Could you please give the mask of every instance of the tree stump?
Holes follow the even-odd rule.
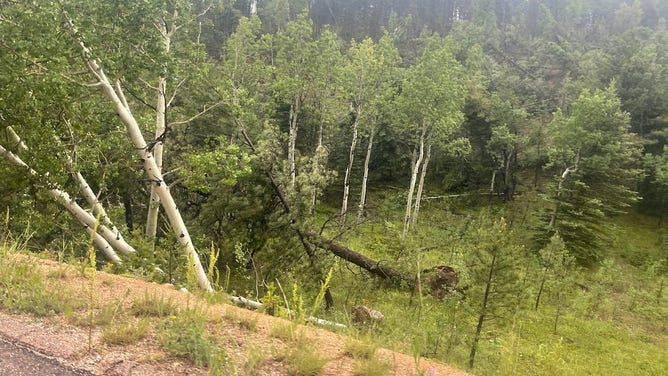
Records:
[[[443,300],[448,295],[455,291],[455,287],[459,281],[459,277],[457,271],[450,266],[444,265],[439,265],[423,271],[423,273],[426,277],[426,283],[429,287],[429,294],[439,300]]]
[[[353,323],[359,325],[369,325],[374,326],[381,322],[384,318],[384,315],[379,311],[375,310],[363,305],[355,305],[350,308]]]

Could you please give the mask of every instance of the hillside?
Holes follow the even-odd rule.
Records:
[[[98,375],[183,375],[206,374],[234,375],[290,375],[307,374],[297,370],[290,349],[315,349],[324,363],[320,375],[375,375],[373,368],[387,369],[387,374],[402,375],[468,375],[462,371],[421,358],[417,365],[414,357],[378,348],[368,361],[375,362],[368,371],[355,372],[357,360],[350,354],[351,338],[310,326],[294,325],[289,321],[225,304],[211,304],[199,297],[177,291],[172,287],[97,271],[94,276],[80,267],[13,253],[3,261],[3,277],[14,275],[12,287],[0,282],[4,296],[14,300],[14,309],[0,311],[0,337],[21,343],[31,349],[57,359],[66,365]],[[186,324],[189,320],[202,324],[203,332],[197,332],[197,325],[183,325],[176,333],[168,331],[170,327]],[[165,335],[170,336],[171,351],[160,344]],[[138,338],[132,338],[137,329],[145,326],[145,332]],[[203,352],[216,353],[218,359],[210,359]],[[87,307],[90,301],[94,302],[91,310]],[[22,301],[28,304],[21,310]],[[164,311],[154,311],[161,306]]]

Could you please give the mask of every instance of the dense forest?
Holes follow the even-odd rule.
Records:
[[[595,374],[614,371],[632,374],[663,374],[668,363],[650,357],[668,343],[668,298],[663,290],[668,278],[668,29],[668,2],[660,0],[238,0],[147,0],[83,1],[0,0],[0,206],[5,214],[4,239],[25,237],[31,251],[74,260],[85,257],[89,237],[110,271],[127,272],[194,290],[223,291],[277,305],[277,287],[289,286],[308,303],[324,291],[324,303],[312,310],[332,320],[348,321],[350,306],[363,304],[382,310],[386,318],[375,331],[389,343],[484,374]],[[615,339],[608,356],[626,362],[641,350],[627,369],[612,361],[610,368],[585,359],[605,351],[580,336]],[[620,346],[623,336],[647,338]]]

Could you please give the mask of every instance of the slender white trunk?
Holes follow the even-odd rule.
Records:
[[[73,172],[72,174],[79,186],[80,191],[85,200],[92,208],[93,218],[99,214],[100,218],[100,226],[98,226],[98,232],[106,231],[102,228],[108,228],[111,234],[106,237],[111,237],[111,241],[110,241],[115,249],[125,255],[135,252],[135,249],[125,241],[117,227],[113,223],[103,207],[85,179],[80,172]]]
[[[323,145],[323,138],[325,118],[324,115],[324,105],[321,105],[321,116],[318,134],[318,140],[316,148],[316,156],[318,156],[322,149]],[[317,198],[319,193],[319,187],[317,183],[313,183],[313,192],[309,209],[309,214],[313,214],[315,210],[315,206],[317,202]],[[318,159],[314,168],[314,173],[316,177],[320,174],[320,164]]]
[[[414,192],[417,179],[418,172],[420,169],[424,155],[424,142],[426,131],[424,128],[421,134],[420,139],[419,149],[417,153],[417,157],[413,163],[410,183],[407,198],[406,211],[404,220],[402,236],[402,240],[406,238],[411,220],[411,216],[413,199]]]
[[[301,101],[299,97],[296,97],[293,104],[291,105],[289,119],[289,127],[288,150],[287,152],[288,156],[288,165],[290,177],[290,183],[292,188],[294,189],[296,181],[296,164],[295,160],[296,146],[296,142],[298,130],[298,119],[299,113],[301,109]]]
[[[579,164],[580,156],[580,151],[578,150],[575,161],[574,165],[566,168],[563,172],[559,180],[559,181],[555,197],[555,203],[548,227],[549,229],[554,229],[556,222],[556,218],[560,208],[560,196],[563,189],[563,184],[568,176],[569,174],[577,172]]]
[[[429,144],[427,148],[426,155],[422,164],[421,169],[420,177],[414,207],[412,218],[411,229],[416,229],[417,222],[421,201],[425,177],[427,169],[428,164],[430,160],[431,150],[431,144]]]
[[[358,208],[357,219],[358,223],[360,222],[362,217],[364,213],[366,202],[367,184],[368,180],[369,166],[372,150],[375,133],[375,129],[371,129],[370,131],[364,164],[360,200]]]
[[[163,151],[163,145],[166,129],[166,113],[167,109],[166,90],[166,77],[162,76],[158,78],[156,106],[156,116],[155,143],[153,146],[153,153],[158,170],[162,171]],[[151,185],[145,233],[146,237],[154,244],[155,239],[157,235],[157,228],[160,206],[160,198],[156,191],[155,186]],[[156,26],[162,37],[162,41],[165,54],[168,55],[171,47],[171,39],[177,28],[175,23],[171,23],[169,27],[164,19],[157,22]],[[176,17],[176,12],[173,17]]]
[[[361,112],[361,107],[357,106],[355,118],[352,128],[352,137],[350,149],[349,154],[349,161],[345,172],[344,181],[344,187],[342,204],[341,213],[341,225],[344,225],[346,221],[346,216],[348,208],[348,203],[350,184],[350,176],[353,165],[355,152],[356,147],[358,138],[358,130],[359,120]]]
[[[6,132],[9,139],[14,143],[14,147],[10,149],[13,149],[11,150],[24,151],[29,149],[27,147],[20,137],[14,130],[11,126],[7,126],[6,128]]]
[[[493,172],[490,185],[489,192],[490,201],[494,193],[496,176],[498,171],[498,169],[495,169]]]
[[[165,119],[166,117],[166,79],[160,76],[158,84],[158,95],[156,105],[156,119],[155,142],[153,149],[154,158],[158,169],[162,172],[163,146],[163,139],[166,129]],[[150,196],[147,217],[145,235],[153,244],[157,234],[157,227],[160,205],[160,198],[156,190],[155,185],[151,185]]]
[[[67,166],[73,179],[76,181],[79,187],[79,191],[92,209],[93,216],[99,213],[102,227],[98,227],[109,240],[105,240],[100,234],[96,234],[93,240],[97,248],[101,250],[114,262],[121,261],[115,253],[114,248],[126,256],[136,250],[125,241],[119,231],[108,216],[104,208],[99,201],[82,174],[73,170],[72,159],[68,154]],[[23,161],[19,157],[4,149],[3,154],[7,159],[20,166],[28,169],[29,173],[34,176],[40,176],[37,172],[32,169]],[[10,125],[7,129],[11,141],[15,143],[18,151],[26,151],[29,149]],[[85,226],[89,236],[92,231],[91,219],[90,217],[85,221],[79,221],[83,223],[89,223]],[[78,210],[71,210],[68,207],[68,211],[76,217],[81,217]],[[111,250],[111,252],[104,251],[107,249]],[[63,193],[68,197],[67,193]],[[113,245],[109,245],[110,241]]]
[[[250,3],[250,15],[251,17],[257,15],[257,0],[251,0]]]
[[[49,188],[45,190],[53,198],[69,211],[72,216],[80,222],[88,233],[90,235],[96,223],[96,219],[93,215],[82,208],[70,197],[68,193],[57,188]],[[94,243],[97,248],[104,253],[107,259],[115,263],[120,263],[121,260],[107,240],[108,239],[116,239],[114,233],[103,225],[98,226],[98,232],[94,234]],[[11,162],[24,169],[31,175],[39,178],[40,176],[36,171],[31,168],[19,157],[10,151],[0,145],[0,153]],[[47,187],[52,185],[45,181]]]
[[[139,157],[143,162],[143,166],[148,180],[154,185],[165,210],[166,215],[175,234],[184,251],[189,257],[199,287],[207,291],[214,291],[204,270],[182,217],[164,180],[161,172],[149,147],[144,139],[137,121],[132,114],[118,82],[115,89],[111,84],[102,68],[91,55],[90,50],[81,39],[79,41],[85,61],[91,73],[102,88],[104,95],[112,102],[117,114],[126,127],[127,133]],[[71,30],[76,34],[76,29],[68,19]]]

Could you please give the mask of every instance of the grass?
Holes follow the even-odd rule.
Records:
[[[247,360],[245,365],[244,370],[247,375],[255,375],[259,370],[267,361],[269,357],[266,352],[262,349],[254,346],[249,346],[247,353]]]
[[[167,318],[160,329],[158,336],[161,344],[172,353],[178,356],[190,359],[197,367],[207,367],[211,375],[222,375],[228,366],[227,355],[224,349],[222,349],[213,336],[208,334],[206,326],[206,314],[196,309],[187,309],[175,315],[172,315]]]
[[[633,214],[614,219],[615,233],[609,252],[611,263],[600,269],[585,270],[577,282],[587,288],[570,287],[556,335],[552,326],[556,308],[554,292],[546,293],[538,310],[533,310],[531,302],[536,286],[529,286],[529,303],[521,303],[516,314],[500,318],[485,328],[484,339],[480,344],[473,373],[480,376],[525,374],[564,375],[608,374],[621,375],[668,375],[665,349],[668,345],[668,288],[660,295],[660,280],[668,277],[664,271],[651,268],[652,263],[665,257],[658,238],[659,230],[654,219]],[[376,357],[374,348],[379,345],[418,356],[422,355],[466,369],[471,338],[475,326],[472,297],[467,295],[468,301],[447,300],[439,301],[425,295],[422,300],[405,290],[392,288],[356,270],[336,265],[330,285],[339,311],[322,314],[340,322],[346,305],[363,304],[381,311],[385,316],[385,324],[373,332],[373,340],[364,337],[346,342],[345,350],[353,359],[357,375],[383,375],[383,360]],[[400,266],[409,274],[418,270],[418,252],[421,267],[450,263],[460,250],[455,236],[465,218],[450,214],[439,215],[438,211],[448,212],[445,205],[431,204],[423,208],[422,227],[406,244],[391,242],[398,227],[390,222],[367,223],[356,233],[348,233],[348,243],[354,249],[364,250],[369,257]],[[158,335],[169,350],[196,363],[209,366],[212,374],[230,371],[233,367],[217,339],[210,335],[209,326],[202,312],[180,311],[174,301],[146,291],[143,297],[132,302],[131,314],[162,322]],[[68,274],[58,271],[49,276],[48,284],[34,269],[34,265],[15,262],[0,250],[0,304],[4,309],[24,310],[38,314],[54,314],[82,307],[82,303],[50,287]],[[325,361],[302,336],[293,323],[272,326],[270,335],[285,342],[288,350],[278,349],[272,355],[286,364],[293,375],[319,374]],[[131,339],[139,321],[128,321],[127,327],[114,323],[126,313],[110,305],[97,309],[96,324],[124,331],[119,337]],[[259,348],[246,348],[247,360],[243,367],[246,374],[252,374],[268,362],[268,356]],[[257,323],[250,315],[241,317],[226,312],[225,319],[251,332],[255,332]],[[300,293],[306,296],[317,296],[319,285]],[[431,244],[434,248],[420,249]]]
[[[355,376],[384,376],[389,374],[392,368],[391,364],[389,361],[381,359],[374,357],[367,359],[356,359],[353,364],[353,371]]]
[[[376,344],[367,339],[365,340],[361,340],[350,338],[346,338],[344,346],[344,350],[346,354],[351,356],[357,359],[369,359],[373,357],[378,347]]]
[[[597,275],[597,268],[585,270],[577,282],[587,287],[587,292],[573,285],[564,304],[557,334],[552,334],[557,301],[554,292],[545,296],[538,311],[533,311],[532,304],[538,285],[529,283],[527,302],[518,304],[518,313],[502,318],[496,318],[486,329],[476,357],[476,367],[470,371],[477,375],[511,375],[522,374],[567,375],[605,374],[626,375],[668,375],[668,361],[664,360],[668,339],[668,272],[656,266],[659,259],[665,259],[665,246],[661,244],[660,234],[667,229],[658,229],[656,219],[632,213],[612,219],[614,236],[607,254],[614,263],[605,267],[603,275]],[[331,283],[335,301],[351,305],[361,303],[380,311],[385,315],[385,325],[375,332],[376,338],[386,347],[406,353],[413,352],[466,369],[475,322],[474,305],[452,300],[438,301],[427,295],[421,300],[413,293],[388,288],[374,279],[341,268],[336,270]],[[401,230],[399,204],[384,221],[369,222],[338,239],[355,250],[363,250],[365,255],[376,260],[386,260],[410,274],[417,272],[419,259],[421,268],[457,261],[457,252],[467,252],[457,241],[459,232],[468,216],[478,213],[462,207],[451,209],[445,203],[429,202],[421,211],[420,229],[402,244],[396,240],[396,233]],[[519,230],[519,239],[530,239],[530,215]],[[349,352],[365,351],[351,349],[361,344],[352,343]],[[380,207],[390,207],[389,203],[376,203]],[[464,273],[461,278],[464,282],[467,277]]]
[[[240,327],[247,330],[251,332],[255,332],[257,330],[258,314],[247,314],[243,316],[239,315],[235,311],[231,310],[225,310],[224,316],[227,320],[234,323]]]
[[[0,253],[0,291],[0,307],[11,312],[26,312],[41,316],[48,316],[66,312],[83,306],[84,302],[69,294],[54,287],[45,281],[44,276],[38,272],[32,262],[15,259],[11,253],[6,250]]]
[[[308,341],[304,335],[300,334],[295,339],[292,344],[288,346],[282,360],[286,363],[291,376],[316,376],[321,374],[324,366],[327,362],[327,359],[322,357],[310,341]]]
[[[146,290],[143,298],[137,299],[132,303],[131,310],[135,316],[154,317],[163,317],[173,315],[178,311],[177,305],[173,301],[171,298],[166,298],[162,296],[158,296],[155,292],[153,294],[149,294]]]
[[[111,323],[103,328],[102,333],[102,337],[104,341],[110,344],[123,345],[127,345],[136,343],[146,335],[149,328],[149,322],[145,319],[141,319],[135,321],[115,323]]]
[[[294,341],[297,337],[296,328],[295,324],[291,323],[286,323],[284,324],[277,324],[272,327],[270,333],[271,337],[277,338],[285,342],[289,342]]]
[[[372,339],[368,338],[359,339],[347,338],[345,341],[344,350],[346,355],[352,356],[354,360],[353,364],[354,376],[380,376],[387,375],[391,369],[391,363],[386,360],[378,358],[376,355],[376,351],[378,346]]]

